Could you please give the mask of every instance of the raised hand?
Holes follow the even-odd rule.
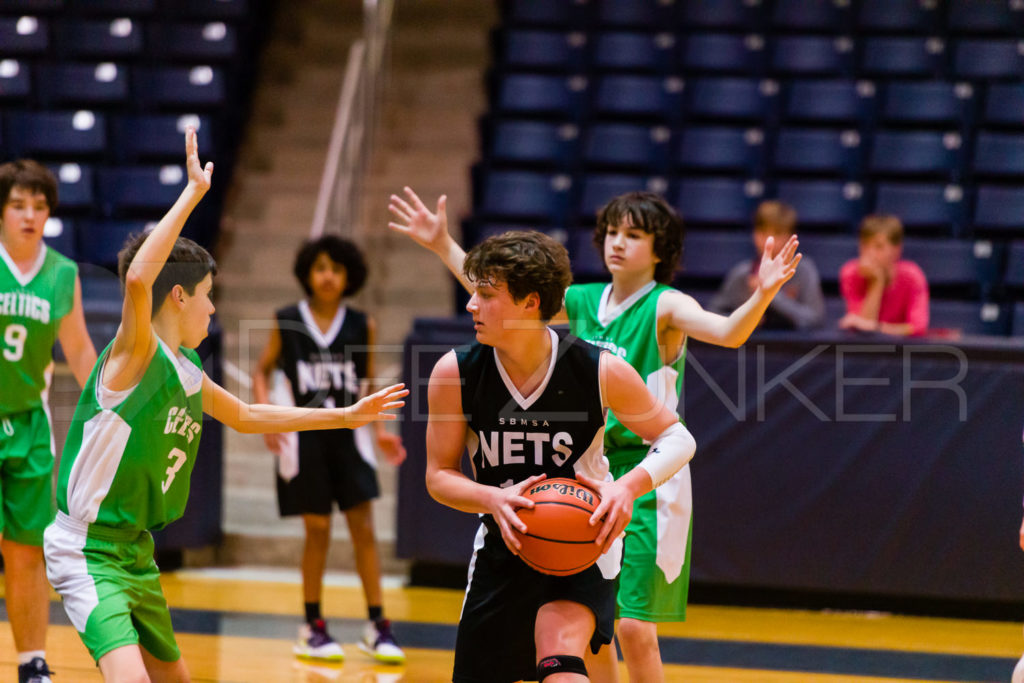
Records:
[[[796,268],[803,255],[796,252],[799,245],[797,235],[792,235],[780,251],[773,257],[769,255],[773,253],[774,237],[767,238],[758,272],[759,284],[762,291],[775,292],[795,274]]]
[[[362,398],[356,403],[345,409],[344,427],[355,428],[373,421],[381,421],[394,420],[398,417],[396,413],[385,412],[403,407],[405,403],[402,399],[410,394],[403,384],[395,384]]]
[[[503,539],[510,552],[518,556],[522,544],[513,529],[521,534],[525,534],[527,530],[526,524],[516,515],[516,510],[520,508],[534,508],[534,502],[522,495],[523,491],[546,478],[546,474],[540,474],[508,487],[502,488],[495,488],[489,511],[499,528]]]
[[[188,126],[186,130],[186,168],[190,185],[201,193],[205,193],[211,187],[212,174],[214,166],[213,162],[207,162],[205,167],[201,164],[198,154],[198,147],[196,130],[194,126]]]
[[[447,224],[446,207],[447,195],[441,195],[437,201],[436,211],[432,213],[410,187],[404,187],[408,201],[394,194],[390,196],[388,209],[397,219],[388,224],[389,228],[408,236],[422,246],[433,251],[439,251],[445,247],[449,238]]]
[[[611,545],[621,534],[631,519],[633,510],[634,499],[628,490],[618,482],[612,481],[601,481],[576,473],[576,479],[598,492],[601,501],[589,520],[591,526],[601,523],[602,527],[595,541],[601,548],[602,553],[607,552]]]

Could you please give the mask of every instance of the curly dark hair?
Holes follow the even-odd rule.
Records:
[[[152,313],[154,317],[175,285],[181,285],[190,296],[194,294],[196,286],[208,273],[215,276],[217,272],[216,262],[206,249],[190,239],[179,236],[176,241],[169,256],[152,286]],[[126,276],[129,267],[148,235],[147,232],[129,235],[118,255],[118,273],[122,290],[124,291]]]
[[[0,164],[0,207],[6,204],[14,187],[23,187],[34,193],[40,193],[45,196],[50,210],[56,210],[58,195],[58,182],[53,173],[45,166],[31,159],[22,159]]]
[[[472,281],[505,282],[509,292],[514,301],[518,302],[532,293],[537,293],[540,299],[541,320],[548,321],[562,308],[565,292],[572,280],[570,261],[564,246],[546,234],[535,231],[508,231],[500,235],[493,236],[476,245],[467,253],[463,269],[465,275]]]
[[[309,278],[313,265],[320,253],[326,253],[330,259],[345,268],[346,273],[346,286],[341,296],[353,296],[364,286],[367,276],[367,267],[364,255],[358,246],[353,242],[334,235],[324,235],[316,239],[305,242],[296,254],[293,269],[293,273],[308,296],[312,296]]]
[[[604,263],[604,244],[609,226],[621,226],[627,223],[632,226],[654,235],[653,252],[661,260],[655,265],[654,279],[661,284],[669,284],[679,266],[685,233],[683,219],[659,194],[643,191],[637,191],[616,196],[599,210],[592,243],[598,248]]]

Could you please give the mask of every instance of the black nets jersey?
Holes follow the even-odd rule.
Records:
[[[340,307],[329,329],[324,333],[318,327],[305,300],[297,304],[278,310],[276,314],[281,340],[281,351],[278,364],[288,378],[296,406],[327,407],[345,407],[358,400],[361,380],[366,377],[368,342],[367,319],[365,314],[352,308]]]

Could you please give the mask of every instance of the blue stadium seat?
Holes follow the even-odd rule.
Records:
[[[1008,306],[990,302],[981,303],[968,301],[944,300],[931,299],[929,329],[956,329],[967,335],[985,335],[1004,336],[1010,333],[1010,311]]]
[[[508,25],[516,27],[526,27],[533,26],[558,29],[558,28],[581,27],[587,23],[586,18],[589,7],[577,3],[567,2],[551,2],[551,0],[504,0],[503,5],[503,13],[507,20]]]
[[[857,236],[852,234],[836,235],[827,235],[801,232],[799,251],[812,259],[819,273],[822,282],[830,287],[835,286],[839,280],[839,274],[842,266],[850,260],[858,258],[859,252],[859,240]],[[845,305],[840,315],[836,316],[836,321],[845,311]],[[800,218],[798,214],[798,231]]]
[[[963,189],[957,185],[910,183],[879,183],[876,188],[873,212],[888,213],[898,216],[908,231],[925,230],[938,230],[942,235],[955,236],[965,233],[967,225],[967,210]]]
[[[848,31],[852,26],[852,19],[849,2],[838,2],[834,0],[776,0],[773,8],[772,23],[777,29],[797,31],[824,31],[838,33]]]
[[[785,118],[790,121],[819,124],[831,124],[864,125],[873,120],[875,111],[875,86],[869,82],[856,82],[848,80],[794,80],[789,85],[786,99]]]
[[[6,13],[15,14],[51,14],[62,10],[65,6],[64,0],[5,0],[3,7]]]
[[[498,113],[539,116],[555,116],[568,119],[578,118],[584,114],[588,88],[588,80],[581,76],[554,76],[527,74],[510,74],[503,77],[497,88],[495,100],[495,108]]]
[[[765,69],[765,52],[764,38],[755,34],[742,35],[718,33],[692,34],[685,38],[681,54],[681,68],[686,74],[707,72],[726,73],[748,76],[760,75]]]
[[[521,220],[565,224],[573,193],[572,180],[569,176],[560,174],[534,173],[518,171],[486,171],[480,179],[479,202],[475,214],[490,219]]]
[[[1019,50],[1020,42],[1016,39],[996,40],[992,39],[976,40],[963,39],[957,42],[954,49],[953,73],[956,78],[973,80],[994,79],[1013,79],[1020,80],[1024,75],[1024,57]]]
[[[1020,35],[1024,28],[1024,13],[1018,3],[1007,0],[950,0],[948,12],[948,29],[954,33]]]
[[[58,203],[59,209],[62,214],[67,211],[78,212],[92,211],[95,204],[95,174],[91,165],[76,163],[49,165],[58,181]]]
[[[488,159],[498,164],[521,165],[541,167],[568,167],[577,160],[580,144],[578,127],[573,124],[561,124],[536,121],[512,121],[495,122],[489,135],[489,143]]]
[[[499,35],[499,63],[506,68],[536,71],[545,70],[576,72],[583,70],[586,65],[586,55],[587,39],[585,34],[577,32],[563,32],[532,30],[509,30]]]
[[[110,61],[135,58],[142,54],[144,46],[142,24],[140,20],[123,17],[96,19],[66,18],[55,24],[55,48],[68,59],[90,59]]]
[[[704,78],[691,81],[687,86],[690,92],[688,110],[690,115],[696,118],[713,120],[717,122],[724,120],[744,120],[770,123],[776,117],[778,84],[770,80],[745,79],[741,78]]]
[[[642,76],[608,75],[600,79],[596,86],[594,107],[597,114],[604,117],[625,118],[637,120],[675,121],[683,115],[683,84],[682,79]]]
[[[117,264],[117,255],[128,237],[145,231],[148,222],[140,220],[84,220],[79,222],[79,255],[82,261],[97,266],[111,266]],[[83,301],[95,299],[109,299],[114,295],[113,288],[116,281],[109,278],[95,278],[82,275]]]
[[[1014,240],[1009,243],[1007,251],[1006,269],[1004,277],[1004,283],[1009,287],[1017,291],[1024,289],[1024,240]],[[1024,315],[1019,318],[1015,315],[1014,325],[1017,329],[1019,324],[1020,333],[1016,332],[1014,334],[1024,334]],[[1024,305],[1023,301],[1017,305]]]
[[[940,13],[937,3],[927,2],[920,0],[861,0],[858,16],[858,26],[867,34],[883,32],[910,33],[932,35],[938,34]]]
[[[760,129],[754,128],[748,129],[711,126],[691,126],[683,129],[676,158],[676,165],[685,171],[712,172],[740,172],[746,177],[759,177],[764,172],[764,134]]]
[[[68,0],[69,8],[81,14],[105,15],[123,17],[141,17],[150,15],[156,10],[157,0]]]
[[[599,8],[597,18],[598,25],[605,27],[629,27],[650,30],[667,29],[675,25],[675,4],[658,0],[597,0]]]
[[[684,28],[691,29],[707,29],[749,32],[759,32],[765,28],[764,3],[745,0],[687,0],[680,4],[680,21]]]
[[[1005,126],[1024,128],[1024,84],[990,84],[987,89],[983,121],[986,125]]]
[[[187,176],[184,167],[176,165],[164,166],[139,166],[108,168],[99,170],[97,176],[98,199],[103,213],[108,216],[127,214],[134,212],[154,212],[160,215],[174,203],[186,184]]]
[[[1017,337],[1024,336],[1024,302],[1016,302],[1013,307],[1011,335]]]
[[[12,57],[33,56],[44,54],[49,47],[49,25],[46,18],[24,15],[22,16],[0,16],[0,48],[4,58]]]
[[[687,233],[681,261],[682,267],[679,276],[685,280],[711,280],[718,284],[735,265],[754,256],[755,252],[749,232],[745,231],[692,231]]]
[[[945,44],[941,39],[919,37],[887,37],[869,36],[863,42],[861,70],[864,74],[874,77],[892,78],[897,77],[909,78],[914,77],[940,77],[944,74]]]
[[[9,58],[0,59],[0,101],[17,101],[26,100],[32,92],[31,79],[27,62]]]
[[[1012,234],[1024,235],[1024,190],[1016,187],[1007,187],[980,185],[977,189],[973,226],[975,230],[1004,232]]]
[[[226,101],[226,85],[224,75],[220,68],[202,65],[187,67],[166,66],[162,67],[134,67],[133,74],[137,99],[144,107],[186,112],[199,108],[205,109],[223,106]]]
[[[595,40],[592,59],[595,67],[600,70],[608,71],[615,70],[638,72],[655,72],[666,74],[671,71],[675,62],[676,39],[674,35],[666,33],[609,32],[599,34]]]
[[[73,219],[50,217],[44,227],[44,241],[49,247],[54,249],[63,255],[73,260],[77,260],[77,249],[75,221]]]
[[[181,18],[203,20],[230,20],[237,21],[246,18],[249,12],[249,5],[248,0],[161,0],[159,10],[166,16],[174,18]]]
[[[212,121],[210,117],[193,115],[155,114],[144,115],[120,114],[112,118],[111,133],[113,142],[112,151],[117,158],[123,161],[148,161],[179,162],[184,148],[183,143],[186,126],[191,124],[196,127],[199,150],[206,150],[208,155],[214,148],[213,142]]]
[[[725,225],[734,227],[749,225],[755,204],[759,199],[764,190],[760,183],[728,178],[702,178],[685,178],[680,181],[672,203],[681,213],[686,225]]]
[[[20,157],[73,158],[77,156],[102,154],[107,149],[106,120],[103,114],[82,110],[77,112],[61,111],[37,112],[8,112],[6,132],[13,155]]]
[[[668,195],[669,188],[668,181],[660,176],[651,176],[612,174],[594,174],[586,174],[582,180],[578,213],[581,222],[593,222],[599,209],[614,197],[628,192],[641,191],[652,191],[664,196]]]
[[[148,36],[150,54],[158,54],[163,58],[167,58],[194,63],[199,62],[222,62],[230,60],[239,55],[238,31],[233,25],[220,21],[212,21],[204,23],[170,23],[150,24]]]
[[[796,209],[800,227],[827,229],[839,232],[852,232],[864,213],[863,187],[858,183],[838,181],[816,180],[780,180],[777,184],[777,195],[778,199],[791,205]]]
[[[819,36],[780,36],[774,40],[771,53],[771,67],[775,72],[790,76],[847,76],[853,72],[853,40],[847,37]]]
[[[38,66],[36,70],[36,83],[41,103],[48,107],[73,106],[77,105],[94,106],[108,106],[127,104],[129,97],[129,82],[127,70],[123,67],[111,62],[89,63],[60,63]]]
[[[892,82],[885,86],[882,113],[883,118],[886,122],[913,124],[920,126],[952,123],[963,127],[970,126],[973,117],[974,91],[968,83],[958,84],[939,82]]]
[[[555,239],[570,251],[570,258],[572,258],[570,231],[563,227],[520,225],[505,223],[482,223],[467,219],[463,224],[463,234],[464,244],[467,249],[493,236],[497,236],[509,231],[521,231],[526,230],[543,232]]]
[[[858,179],[863,166],[863,154],[860,134],[853,130],[845,130],[797,129],[787,128],[779,131],[776,138],[773,160],[773,166],[777,174],[824,174]]]
[[[1024,135],[988,132],[983,130],[978,133],[975,142],[972,169],[974,176],[1024,177]]]
[[[634,169],[640,171],[662,173],[667,172],[671,155],[672,133],[668,127],[660,126],[642,126],[623,124],[592,124],[585,133],[584,152],[584,161],[589,168],[602,168]]]
[[[986,240],[974,241],[970,240],[906,238],[903,243],[902,256],[917,263],[925,273],[931,288],[948,290],[953,294],[966,292],[987,293],[1001,278],[1001,272],[1003,252],[1002,246]]]
[[[962,163],[962,141],[959,134],[922,131],[876,131],[873,137],[869,165],[870,173],[878,175],[907,176],[911,175],[956,178]]]

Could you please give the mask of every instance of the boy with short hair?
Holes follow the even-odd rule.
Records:
[[[68,364],[79,385],[84,385],[97,355],[86,330],[77,265],[43,243],[44,226],[57,203],[57,180],[47,168],[35,161],[24,159],[0,165],[0,363],[0,490],[2,494],[0,529],[6,589],[5,600],[19,661],[19,683],[47,683],[51,673],[45,659],[45,642],[49,608],[49,588],[46,581],[42,547],[44,530],[54,517],[52,481],[55,457],[47,396],[52,377],[54,341],[59,341]]]
[[[203,248],[179,235],[186,219],[210,186],[213,164],[200,165],[194,128],[186,131],[188,184],[175,203],[150,234],[132,237],[119,256],[119,270],[125,292],[121,324],[113,341],[101,355],[85,386],[64,448],[58,483],[56,521],[46,529],[44,541],[48,578],[64,600],[65,610],[106,679],[188,681],[189,675],[174,638],[168,607],[161,591],[150,531],[162,528],[183,514],[205,413],[242,432],[291,431],[358,426],[370,421],[396,417],[381,411],[403,406],[401,386],[392,386],[343,409],[286,408],[244,403],[212,381],[204,372],[194,349],[205,337],[214,308],[211,295],[215,262]]]
[[[844,264],[840,272],[840,289],[847,306],[847,313],[839,322],[839,328],[878,332],[896,336],[922,335],[926,333],[929,323],[929,295],[927,279],[919,266],[914,262],[902,259],[903,225],[896,216],[888,214],[874,214],[865,217],[861,223],[859,239],[859,257]]]

